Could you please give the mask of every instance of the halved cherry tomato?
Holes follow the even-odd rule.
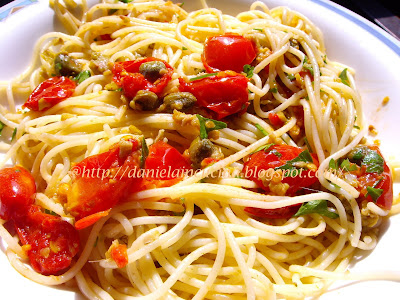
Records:
[[[202,57],[203,64],[208,72],[231,70],[239,73],[243,71],[243,66],[252,62],[257,55],[256,48],[253,42],[240,35],[232,33],[226,33],[228,34],[210,37],[206,40]]]
[[[268,117],[272,125],[279,127],[283,126],[284,123],[276,113],[270,113],[269,112]]]
[[[244,173],[247,178],[252,180],[260,186],[266,193],[270,192],[269,187],[264,185],[259,176],[263,170],[265,171],[269,170],[273,171],[277,168],[296,158],[303,150],[300,148],[287,145],[273,145],[266,151],[262,150],[255,153],[250,156],[248,161],[244,164]],[[295,195],[298,191],[313,184],[318,180],[315,174],[315,171],[304,168],[301,172],[293,172],[290,176],[286,175],[281,182],[290,185],[285,195],[290,196]],[[247,207],[245,210],[254,215],[267,218],[285,218],[290,217],[295,213],[296,213],[301,204],[274,209],[263,209]],[[317,168],[319,164],[317,158],[312,154],[313,163]],[[274,174],[279,175],[276,173],[267,173],[268,174]]]
[[[71,169],[72,183],[67,195],[66,209],[78,220],[93,214],[110,209],[114,206],[121,200],[128,195],[129,191],[128,187],[132,186],[139,185],[141,178],[131,175],[136,170],[140,169],[139,159],[141,154],[139,144],[136,139],[128,139],[120,142],[111,147],[109,151],[88,157],[76,165]]]
[[[383,162],[383,173],[371,172],[367,172],[367,166],[361,164],[361,167],[356,171],[350,173],[357,175],[357,180],[359,184],[357,190],[361,193],[358,199],[358,202],[362,202],[364,200],[369,201],[374,201],[368,193],[367,187],[371,187],[383,190],[382,194],[376,199],[376,204],[384,209],[390,209],[392,205],[393,199],[393,186],[391,172],[385,160]],[[374,145],[363,146],[376,152],[383,158],[378,146]],[[359,164],[361,162],[355,162]]]
[[[112,245],[111,247],[110,254],[111,258],[115,261],[118,267],[118,268],[122,268],[126,266],[128,263],[127,246],[123,244],[118,244],[120,245]]]
[[[230,115],[241,112],[245,112],[249,104],[247,87],[248,79],[244,76],[231,71],[226,72],[220,72],[216,75],[188,82],[187,82],[180,78],[180,91],[192,93],[197,99],[197,105],[208,108],[210,110],[216,113],[216,117],[218,120]]]
[[[5,168],[0,170],[0,218],[7,220],[17,212],[22,210],[26,210],[34,201],[34,195],[36,192],[36,185],[33,177],[26,169],[20,166],[15,166],[10,168]]]
[[[23,245],[29,245],[27,252],[32,266],[36,271],[44,275],[57,275],[61,273],[69,267],[74,256],[78,253],[80,245],[79,236],[77,231],[71,224],[57,216],[46,214],[42,212],[40,207],[36,205],[30,205],[28,210],[14,218],[14,223],[18,234]]]
[[[164,142],[159,141],[149,147],[149,154],[146,160],[145,165],[146,174],[148,175],[144,181],[144,185],[143,189],[147,189],[157,187],[166,187],[171,186],[181,181],[186,171],[190,170],[191,168],[190,164],[177,149]]]
[[[60,77],[53,77],[46,80],[39,84],[34,90],[31,94],[28,99],[22,107],[27,108],[34,111],[43,111],[72,96],[74,92],[76,87],[76,83],[72,80],[67,77],[62,76]]]
[[[114,64],[112,71],[113,75],[113,79],[118,86],[122,87],[125,96],[131,99],[134,98],[139,90],[145,90],[153,92],[159,96],[161,95],[168,83],[171,79],[173,72],[173,68],[166,62],[162,60],[152,57],[141,59],[133,61],[118,62]],[[160,61],[165,65],[166,69],[165,73],[159,78],[153,82],[140,73],[139,74],[139,69],[142,64],[151,61]]]

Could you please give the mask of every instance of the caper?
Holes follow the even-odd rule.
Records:
[[[166,67],[164,63],[160,61],[151,61],[143,63],[142,63],[139,68],[139,72],[147,79],[151,81],[155,81],[156,80],[162,76],[162,70],[166,70]]]
[[[130,103],[130,107],[134,109],[138,109],[144,111],[150,111],[155,109],[160,105],[159,100],[157,95],[153,92],[145,90],[139,90],[136,95],[132,100]]]
[[[355,162],[363,159],[365,156],[368,149],[368,147],[360,145],[361,146],[356,146],[354,149],[349,152],[347,156],[350,160],[350,161]]]
[[[198,136],[191,144],[189,148],[189,154],[192,164],[194,168],[200,168],[201,166],[201,162],[206,158],[211,156],[216,149],[212,142],[208,139],[200,139]]]
[[[59,53],[56,57],[54,62],[55,64],[55,70],[58,75],[67,76],[75,76],[79,74],[81,70],[81,67],[77,61],[69,56],[69,55],[63,53]]]
[[[185,111],[189,109],[195,104],[197,100],[195,96],[192,94],[188,92],[175,92],[177,93],[172,93],[165,96],[163,101],[167,112],[171,112],[176,109],[176,110],[181,111]]]

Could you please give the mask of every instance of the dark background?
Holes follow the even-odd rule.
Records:
[[[334,2],[349,9],[376,24],[386,30],[391,30],[394,35],[400,36],[400,18],[399,20],[400,12],[399,6],[397,0],[331,0]],[[0,7],[12,1],[10,0],[0,0]]]

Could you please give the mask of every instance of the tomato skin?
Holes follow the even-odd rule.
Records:
[[[172,179],[176,177],[171,171],[178,170],[182,170],[186,171],[191,169],[190,164],[177,149],[162,141],[158,141],[149,147],[149,154],[146,160],[145,165],[145,170],[154,170],[155,179]],[[165,176],[160,172],[165,169]],[[158,172],[155,171],[158,170]]]
[[[272,125],[279,127],[283,126],[284,123],[276,113],[270,113],[269,112],[268,117]]]
[[[33,177],[26,169],[20,166],[13,166],[15,167],[0,169],[0,218],[7,220],[12,217],[15,213],[28,208],[34,201],[34,195],[36,192],[36,185]]]
[[[377,199],[376,204],[382,208],[388,210],[391,208],[393,201],[393,182],[390,169],[384,159],[383,171],[381,174],[375,173],[371,173],[366,171],[366,166],[362,166],[360,170],[356,172],[357,178],[359,185],[357,189],[360,193],[358,200],[360,202],[364,200],[369,202],[373,201],[367,190],[367,186],[372,187],[380,180],[382,180],[373,188],[379,189],[383,189],[381,196]],[[378,146],[374,145],[368,145],[368,148],[376,152],[383,158]]]
[[[240,35],[232,33],[226,33],[228,34],[210,37],[206,40],[202,56],[202,60],[207,72],[213,72],[231,70],[239,73],[243,71],[243,66],[247,64],[251,64],[257,55],[256,48],[253,42]]]
[[[32,267],[38,272],[44,275],[58,275],[70,266],[73,258],[79,251],[80,244],[78,232],[71,224],[63,220],[58,216],[49,215],[42,212],[40,207],[36,205],[31,205],[27,211],[15,218],[14,223],[20,239],[23,245],[30,245],[30,249],[27,251]]]
[[[112,71],[113,75],[113,79],[116,84],[122,88],[125,96],[131,99],[134,98],[139,90],[145,90],[153,92],[159,96],[160,96],[170,80],[172,76],[173,72],[173,68],[166,62],[162,60],[152,57],[141,59],[133,61],[118,62],[114,64]],[[150,81],[143,76],[139,71],[141,64],[151,61],[159,61],[163,63],[166,67],[167,72],[160,78],[153,82]]]
[[[132,150],[124,156],[120,156],[120,143],[115,144],[109,151],[88,157],[76,165],[71,169],[72,183],[67,195],[66,209],[78,220],[93,214],[110,209],[114,206],[121,200],[126,197],[129,191],[128,187],[138,185],[141,179],[134,176],[130,176],[130,171],[140,169],[139,159],[141,154],[138,141],[134,139],[127,140],[132,144]]]
[[[117,264],[118,268],[122,268],[126,266],[128,263],[127,246],[123,244],[118,244],[120,245],[112,246],[110,253],[111,257],[116,263]]]
[[[249,104],[247,87],[248,79],[244,76],[231,71],[227,72],[220,72],[216,75],[188,82],[187,82],[180,78],[180,92],[191,92],[197,99],[197,105],[207,108],[217,114],[215,118],[219,120],[230,115],[237,113],[245,112]]]
[[[300,148],[287,145],[273,145],[266,152],[262,150],[250,155],[249,160],[244,165],[244,173],[246,178],[250,179],[259,185],[266,193],[270,192],[269,187],[264,185],[261,179],[259,179],[257,175],[260,171],[265,170],[274,169],[283,165],[288,161],[297,157],[303,150]],[[316,171],[307,170],[303,173],[297,174],[297,176],[293,173],[294,177],[286,176],[282,181],[282,183],[286,183],[290,186],[286,193],[287,196],[294,196],[297,192],[303,188],[311,185],[318,181],[315,172]],[[298,204],[290,206],[274,209],[245,208],[246,211],[258,217],[273,218],[287,218],[296,213],[301,204]],[[313,162],[318,168],[319,164],[317,158],[312,154]],[[271,151],[274,150],[281,154],[280,158]]]
[[[74,92],[76,87],[76,83],[72,80],[67,77],[62,76],[60,77],[53,77],[46,80],[39,84],[34,90],[31,94],[28,99],[22,107],[27,108],[34,111],[43,111],[72,96]]]
[[[191,165],[183,156],[179,151],[165,142],[159,141],[149,147],[149,154],[145,163],[145,168],[148,175],[143,182],[142,190],[147,189],[172,186],[182,180],[182,176],[187,171],[191,169]]]

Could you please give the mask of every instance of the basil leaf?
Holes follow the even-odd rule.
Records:
[[[350,162],[348,159],[344,159],[346,160],[343,160],[340,166],[341,169],[345,171],[356,171],[358,169],[356,165],[351,163]]]
[[[227,124],[221,121],[218,121],[211,119],[206,118],[198,114],[196,115],[199,121],[200,125],[200,137],[201,139],[205,139],[208,138],[208,133],[211,131],[226,128],[227,126]],[[214,126],[209,126],[212,125]]]
[[[376,151],[372,150],[369,149],[365,155],[362,164],[367,166],[366,172],[371,173],[376,173],[380,174],[383,172],[384,168],[384,159]]]
[[[298,157],[286,162],[287,163],[279,167],[275,168],[275,170],[281,169],[284,170],[295,168],[294,163],[299,162],[312,163],[313,161],[311,155],[308,150],[305,150],[299,154]]]
[[[338,170],[338,162],[333,159],[332,158],[329,162],[329,169]]]
[[[254,66],[252,66],[248,64],[247,64],[243,66],[243,70],[245,74],[246,72],[246,77],[248,78],[252,78],[253,74]]]
[[[214,73],[209,73],[198,76],[190,79],[190,81],[193,81],[205,78],[214,76],[218,74],[218,72]]]
[[[270,147],[274,145],[274,143],[271,143],[266,145],[261,146],[258,148],[253,152],[250,154],[253,154],[262,150],[264,150],[266,153],[267,151]],[[280,154],[279,151],[278,153]]]
[[[268,136],[269,134],[262,126],[257,123],[256,125],[255,123],[255,127],[265,136]]]
[[[368,186],[367,187],[367,195],[370,195],[374,202],[376,203],[377,199],[382,195],[383,191],[383,189],[379,189]]]
[[[82,83],[82,82],[92,76],[91,75],[91,74],[89,70],[86,70],[81,72],[73,79],[78,82],[78,84]]]
[[[347,68],[346,68],[339,74],[339,78],[340,78],[342,83],[348,86],[350,86],[349,80],[347,76]]]
[[[315,201],[310,201],[302,204],[298,211],[294,216],[296,217],[298,216],[305,215],[313,213],[316,213],[320,215],[328,217],[332,219],[338,218],[340,216],[336,213],[332,212],[328,210],[327,201],[325,200],[313,200]]]
[[[145,162],[147,157],[149,153],[149,151],[145,138],[143,137],[141,142],[142,150],[141,148],[142,156],[141,154],[140,160],[141,168],[144,168]]]
[[[4,128],[5,126],[6,128],[6,125],[0,121],[0,135],[1,137],[2,131]]]

